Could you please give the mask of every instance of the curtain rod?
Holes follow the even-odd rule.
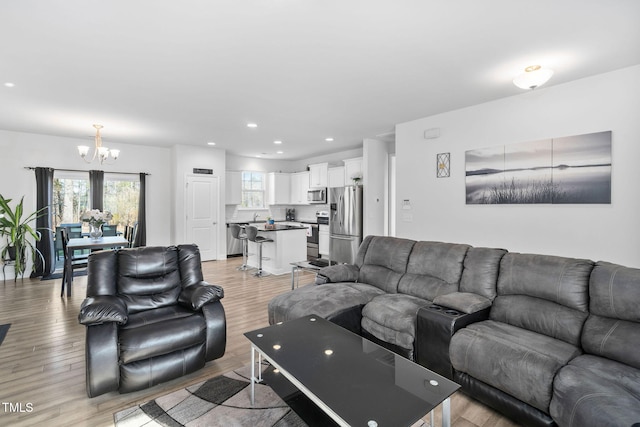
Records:
[[[50,168],[52,169],[60,171],[71,172],[90,172],[90,170],[86,170],[64,169],[60,168],[58,169],[54,168]],[[104,173],[111,174],[120,174],[135,175],[139,175],[139,173],[137,172],[119,172],[103,171]],[[37,168],[35,167],[25,167],[25,169],[34,170]],[[140,172],[147,176],[148,176],[152,175],[150,173]]]

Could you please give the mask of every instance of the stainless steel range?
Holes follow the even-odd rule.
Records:
[[[316,214],[316,223],[312,224],[307,224],[309,227],[309,231],[307,235],[307,260],[314,265],[319,265],[316,263],[327,264],[320,258],[319,249],[319,224],[329,224],[329,213],[325,211],[318,211]]]

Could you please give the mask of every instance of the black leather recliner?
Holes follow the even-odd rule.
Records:
[[[226,344],[226,321],[224,309],[220,301],[223,296],[223,288],[203,282],[200,254],[195,244],[165,247],[145,247],[96,252],[90,255],[88,265],[87,297],[83,302],[79,316],[80,323],[86,326],[86,388],[89,398],[115,390],[123,393],[144,389],[198,370],[207,362],[224,356]]]

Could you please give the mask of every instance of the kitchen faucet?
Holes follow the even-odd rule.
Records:
[[[253,218],[253,222],[257,222],[257,217],[258,219],[259,215],[256,211],[256,213],[254,213]]]

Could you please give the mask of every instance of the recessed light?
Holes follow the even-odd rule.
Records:
[[[279,150],[278,152],[277,150],[277,154],[283,154],[283,151]]]
[[[216,144],[215,142],[211,141],[207,142],[207,144],[211,146],[215,146]]]
[[[334,140],[334,138],[330,137],[324,139],[326,140],[324,141],[329,142],[333,142]]]
[[[247,127],[252,128],[257,128],[257,124],[255,123],[249,123],[248,122]]]
[[[277,144],[282,144],[282,141],[280,140],[276,140],[272,143]]]
[[[9,88],[13,88],[15,85],[14,83],[10,82],[6,82],[5,84],[4,82],[4,86]]]

